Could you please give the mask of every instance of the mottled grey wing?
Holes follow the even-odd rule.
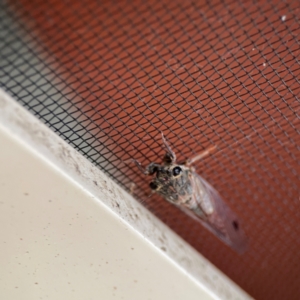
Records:
[[[246,236],[245,235],[240,222],[237,216],[228,206],[223,200],[219,194],[209,183],[196,173],[194,171],[191,177],[194,192],[193,195],[193,202],[198,204],[191,209],[186,207],[180,207],[183,211],[195,219],[201,222],[206,228],[212,232],[219,238],[234,249],[240,253],[245,251],[247,244]]]

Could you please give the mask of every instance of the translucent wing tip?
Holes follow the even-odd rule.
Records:
[[[226,207],[227,213],[227,217],[224,221],[225,228],[227,237],[227,244],[237,252],[240,254],[242,254],[247,250],[248,246],[248,241],[243,229],[240,223],[237,219],[235,215],[229,208],[230,207]]]

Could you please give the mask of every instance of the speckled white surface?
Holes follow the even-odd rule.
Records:
[[[0,242],[1,246],[0,259],[0,294],[5,295],[5,299],[162,299],[252,299],[162,223],[94,166],[2,91],[0,90]]]

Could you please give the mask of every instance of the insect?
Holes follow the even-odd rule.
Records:
[[[144,174],[153,176],[149,185],[152,191],[158,194],[194,219],[198,221],[225,243],[240,253],[244,252],[247,244],[244,232],[236,215],[223,200],[219,194],[207,181],[197,174],[195,170],[191,165],[196,161],[204,157],[213,149],[211,148],[190,159],[183,163],[177,163],[175,154],[170,147],[162,133],[161,133],[163,143],[167,151],[163,158],[163,163],[159,164],[152,162],[144,169],[138,161],[132,160]]]

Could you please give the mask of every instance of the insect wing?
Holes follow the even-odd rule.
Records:
[[[198,205],[198,207],[187,212],[187,208],[183,209],[186,213],[199,221],[208,229],[216,235],[220,239],[240,253],[245,251],[247,244],[246,238],[237,216],[223,200],[217,191],[204,179],[196,173],[194,171],[192,178],[193,182],[194,192],[193,196]],[[199,201],[199,195],[201,195],[201,199],[206,199],[209,203],[203,207],[203,201]],[[203,210],[205,213],[210,206],[214,209],[209,213],[206,213],[203,219]]]

